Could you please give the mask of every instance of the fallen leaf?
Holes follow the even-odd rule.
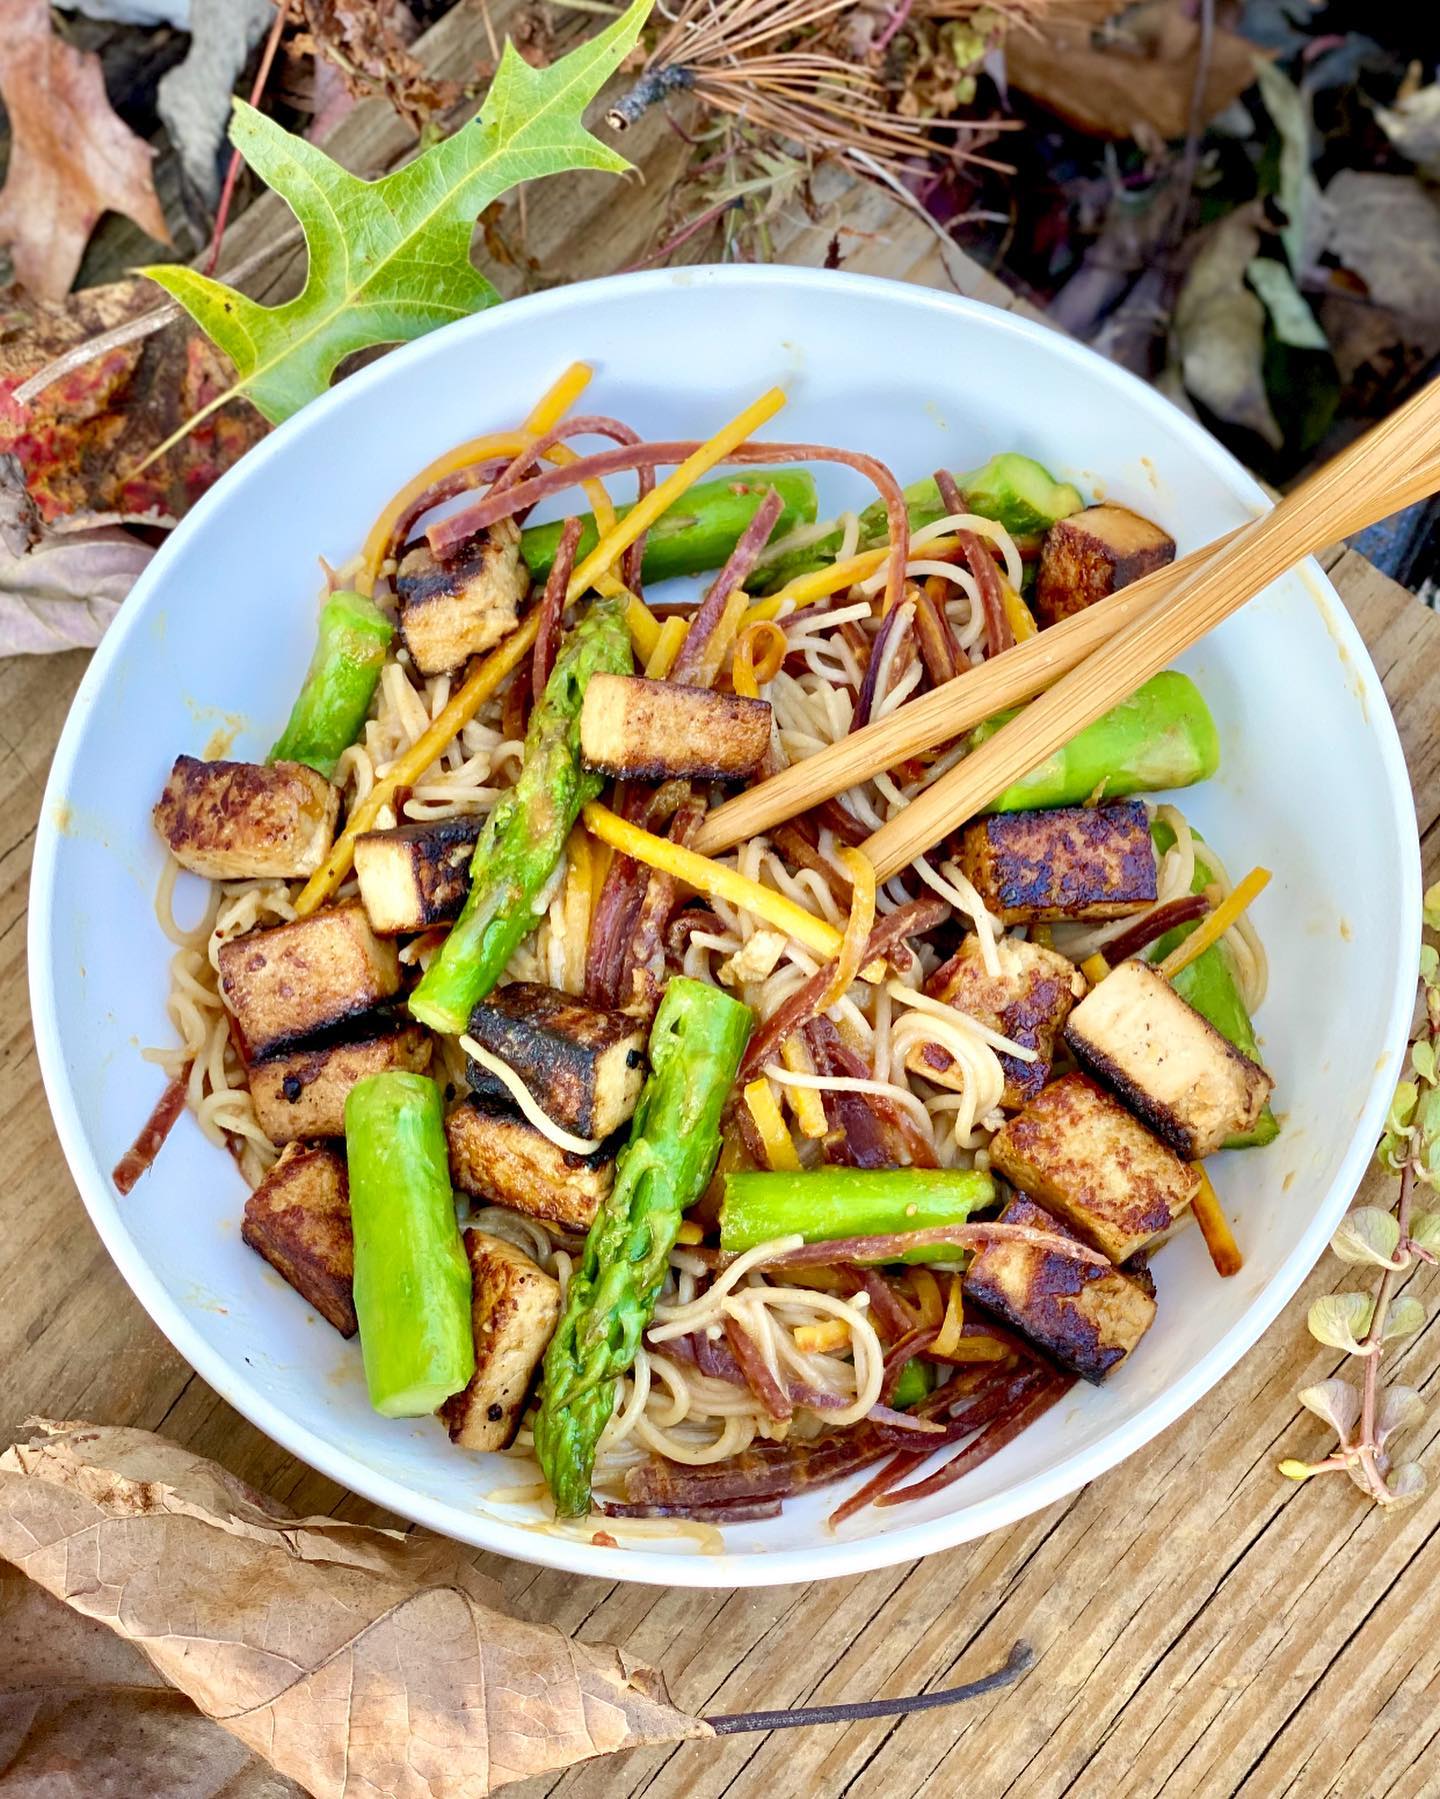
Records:
[[[23,470],[15,455],[0,455],[0,657],[95,648],[136,580],[154,554],[154,548],[132,532],[101,518],[69,520],[63,528],[43,526],[37,506],[26,490]]]
[[[1271,64],[1258,64],[1260,95],[1280,137],[1280,150],[1277,201],[1286,221],[1280,233],[1293,274],[1304,279],[1323,249],[1326,230],[1319,188],[1312,171],[1310,101],[1281,70]]]
[[[1272,257],[1257,257],[1247,266],[1246,277],[1250,286],[1258,293],[1269,315],[1272,330],[1281,342],[1295,349],[1328,351],[1329,346],[1324,332],[1310,307],[1298,289],[1287,265]]]
[[[10,1566],[0,1563],[0,1617],[4,1618],[5,1654],[0,1679],[0,1777],[7,1793],[55,1799],[133,1799],[133,1795],[163,1791],[190,1799],[304,1799],[304,1791],[199,1712],[158,1673],[138,1647],[69,1608]]]
[[[9,245],[17,279],[35,295],[55,300],[67,292],[78,269],[86,243],[102,211],[123,212],[152,237],[168,244],[170,236],[153,186],[150,148],[115,115],[106,97],[99,56],[73,48],[53,33],[48,0],[0,0],[0,90],[9,114],[11,149],[6,182],[0,193],[0,242]]]
[[[1405,331],[1430,335],[1440,326],[1440,199],[1412,176],[1342,169],[1324,190],[1328,224],[1327,247],[1337,260],[1363,280],[1372,300],[1390,312]]]
[[[0,1455],[0,1553],[56,1598],[142,1647],[157,1670],[241,1741],[320,1799],[372,1792],[477,1799],[510,1782],[624,1748],[710,1737],[710,1726],[670,1705],[660,1676],[607,1647],[573,1642],[551,1625],[522,1622],[505,1612],[498,1587],[475,1570],[469,1551],[423,1531],[405,1534],[316,1517],[297,1519],[211,1462],[145,1431],[34,1422],[35,1436]]]
[[[298,297],[272,308],[179,264],[144,271],[183,305],[237,366],[242,392],[275,423],[324,391],[342,359],[373,346],[409,340],[496,303],[500,294],[469,260],[471,239],[479,212],[519,182],[580,168],[624,172],[631,165],[584,129],[583,111],[637,40],[653,0],[635,0],[622,16],[547,69],[531,69],[509,41],[479,116],[408,163],[375,181],[366,181],[244,103],[236,101],[231,137],[252,168],[291,205],[305,232],[309,257],[307,285]]]
[[[156,106],[179,155],[183,172],[209,207],[218,201],[222,178],[220,156],[230,115],[232,91],[252,49],[274,22],[274,0],[191,0],[191,45],[183,61],[159,80]]]
[[[1257,433],[1272,449],[1280,450],[1284,436],[1267,397],[1264,376],[1266,307],[1244,279],[1259,250],[1258,202],[1229,213],[1210,232],[1190,268],[1175,305],[1173,329],[1184,386],[1190,395],[1219,421]]]
[[[1433,83],[1401,99],[1394,108],[1376,107],[1376,117],[1395,149],[1432,180],[1440,180],[1440,83]]]
[[[152,309],[156,297],[149,283],[137,279],[86,289],[59,301],[21,304],[14,292],[0,291],[0,441],[21,458],[30,490],[47,521],[82,512],[158,513],[178,518],[267,428],[248,406],[234,405],[219,410],[138,478],[131,474],[138,459],[233,381],[233,368],[188,319],[180,318],[155,335],[111,349],[73,369],[22,407],[9,397],[22,382],[67,351]]]
[[[1082,131],[1123,141],[1147,129],[1168,140],[1187,135],[1199,53],[1200,28],[1181,0],[1149,0],[1126,11],[1113,0],[1074,0],[1073,4],[1037,16],[1033,29],[1012,31],[1005,39],[1007,81]],[[1202,123],[1219,114],[1255,82],[1256,47],[1221,26],[1215,29],[1203,94]]]
[[[403,0],[302,0],[303,13],[316,60],[316,80],[323,101],[328,90],[320,85],[321,70],[338,73],[343,87],[353,100],[375,95],[384,97],[418,133],[430,117],[456,103],[462,91],[459,83],[434,79],[408,50],[418,31],[413,15]],[[313,142],[334,126],[336,108],[332,98],[325,127],[311,132]]]

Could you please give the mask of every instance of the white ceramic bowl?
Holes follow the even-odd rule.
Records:
[[[151,911],[162,855],[149,815],[174,756],[234,730],[234,754],[261,758],[282,724],[313,644],[318,554],[342,563],[388,496],[434,454],[479,431],[514,424],[565,363],[583,356],[599,371],[585,403],[656,437],[703,436],[772,382],[792,396],[769,434],[850,446],[882,456],[905,481],[1019,447],[1081,485],[1159,517],[1188,551],[1262,507],[1261,491],[1223,449],[1153,391],[1061,336],[989,308],[903,285],[791,268],[712,268],[619,277],[511,303],[403,348],[348,380],[256,447],[181,524],[135,589],[83,680],[51,770],[35,851],[29,942],[34,1023],[43,1073],[63,1148],[95,1225],[137,1297],[182,1354],[238,1410],[305,1461],[394,1511],[476,1545],[587,1574],[721,1588],[856,1573],[971,1539],[1044,1506],[1119,1462],[1194,1404],[1262,1333],[1317,1259],[1365,1168],[1393,1082],[1410,1009],[1419,909],[1418,847],[1405,764],[1379,682],[1352,623],[1316,566],[1279,581],[1185,660],[1216,713],[1224,749],[1221,774],[1182,803],[1236,872],[1262,861],[1276,873],[1255,914],[1272,956],[1272,990],[1258,1023],[1286,1127],[1275,1147],[1223,1157],[1216,1176],[1247,1257],[1241,1275],[1219,1283],[1193,1231],[1158,1256],[1159,1320],[1133,1361],[1101,1389],[1080,1388],[989,1463],[932,1500],[825,1528],[838,1488],[787,1505],[781,1519],[729,1528],[723,1555],[700,1555],[687,1540],[616,1550],[538,1529],[526,1509],[485,1499],[516,1478],[509,1464],[455,1452],[433,1422],[386,1422],[367,1409],[358,1356],[239,1241],[243,1182],[186,1114],[151,1172],[122,1200],[108,1175],[162,1086],[139,1046],[172,1041],[164,1011],[169,950]],[[872,498],[847,470],[822,470],[822,511]]]

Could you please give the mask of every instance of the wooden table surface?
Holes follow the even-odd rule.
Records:
[[[632,1754],[510,1791],[659,1799],[765,1799],[769,1794],[904,1799],[917,1795],[1200,1794],[1407,1796],[1440,1792],[1440,1478],[1418,1506],[1382,1518],[1342,1479],[1295,1488],[1274,1472],[1281,1456],[1318,1454],[1322,1428],[1296,1404],[1295,1389],[1333,1373],[1341,1359],[1306,1336],[1304,1310],[1346,1274],[1327,1257],[1265,1337],[1196,1409],[1111,1474],[1013,1528],[942,1555],[849,1580],[724,1595],[602,1582],[479,1556],[519,1610],[662,1667],[679,1704],[710,1713],[903,1693],[962,1682],[1001,1662],[1018,1636],[1033,1644],[1037,1664],[1015,1687],[969,1706],[885,1721]],[[222,1403],[157,1332],[121,1280],[85,1216],[54,1136],[39,1079],[28,1014],[24,944],[31,848],[44,774],[85,658],[72,655],[0,662],[0,1114],[8,1121],[7,1178],[0,1195],[0,1432],[6,1441],[29,1413],[135,1425],[166,1433],[302,1510],[384,1522],[382,1514],[294,1460]],[[1440,873],[1440,621],[1353,552],[1331,557],[1331,574],[1370,647],[1394,709],[1411,770],[1429,881]],[[1007,292],[905,210],[872,191],[836,193],[819,218],[781,221],[783,258],[819,265],[834,237],[847,266],[1015,304]],[[544,185],[529,198],[529,244],[548,273],[580,276],[625,266],[652,247],[639,189],[589,177]],[[352,166],[372,173],[405,147],[386,113],[362,107],[342,127],[338,146]],[[456,12],[421,40],[424,57],[440,73],[473,66],[475,25]],[[1431,1324],[1399,1358],[1399,1376],[1431,1397],[1440,1385],[1440,1325]],[[679,140],[647,123],[626,144],[656,180],[679,153]],[[239,221],[237,257],[268,228],[262,205]],[[1412,1285],[1434,1307],[1440,1282],[1432,1273]],[[1417,1434],[1429,1441],[1440,1429],[1438,1410]]]

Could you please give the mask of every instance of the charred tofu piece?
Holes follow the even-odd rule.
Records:
[[[1215,1152],[1231,1134],[1244,1134],[1254,1127],[1274,1085],[1269,1073],[1234,1046],[1145,962],[1134,959],[1120,963],[1076,1008],[1066,1027],[1066,1040],[1079,1061],[1118,1095],[1145,1124],[1181,1155],[1194,1161]]]
[[[445,1401],[439,1413],[453,1443],[471,1451],[498,1451],[508,1446],[517,1431],[532,1378],[554,1331],[560,1312],[560,1285],[525,1254],[505,1240],[475,1229],[462,1233],[472,1277],[472,1322],[475,1344],[475,1372],[465,1389]]]
[[[1000,1104],[1007,1110],[1017,1110],[1038,1093],[1048,1080],[1056,1039],[1076,1000],[1085,993],[1085,978],[1064,956],[1050,948],[1019,939],[1002,938],[997,947],[1001,972],[992,976],[987,972],[977,937],[968,936],[956,955],[927,981],[925,991],[1037,1055],[1030,1063],[1002,1052],[999,1057],[1006,1081]],[[917,1044],[907,1057],[907,1067],[924,1078],[960,1091],[965,1082],[948,1052],[937,1044]]]
[[[516,1073],[548,1117],[565,1130],[587,1139],[603,1139],[629,1118],[636,1107],[644,1077],[645,1024],[625,1012],[601,1010],[551,987],[522,981],[500,988],[474,1008],[468,1033],[480,1047],[507,1064]],[[495,1075],[472,1061],[468,1073],[476,1094],[503,1102],[511,1096]]]
[[[1086,509],[1054,524],[1045,535],[1036,579],[1035,606],[1042,623],[1051,625],[1175,560],[1176,542],[1157,525],[1123,506],[1104,504]]]
[[[1129,915],[1156,901],[1157,869],[1145,806],[1137,800],[1096,807],[1074,807],[996,814],[977,819],[964,827],[959,864],[991,912],[1007,925],[1059,920],[1106,920]]]
[[[484,821],[477,817],[457,817],[437,821],[404,825],[392,830],[363,833],[355,841],[355,867],[362,902],[373,930],[382,935],[415,933],[458,917],[469,889],[471,861]]]
[[[314,770],[294,761],[264,766],[242,762],[204,761],[185,755],[177,757],[152,820],[183,868],[215,881],[260,878],[296,879],[310,876],[319,867],[332,845],[339,807],[339,790]]]
[[[330,1147],[291,1142],[246,1203],[241,1228],[242,1240],[261,1255],[317,1311],[345,1337],[353,1337],[359,1329],[353,1299],[354,1256],[347,1174],[344,1157]]]
[[[989,1145],[991,1161],[1012,1183],[1062,1219],[1117,1264],[1126,1260],[1172,1224],[1192,1202],[1199,1187],[1199,1173],[1153,1136],[1114,1097],[1078,1071],[1055,1080],[998,1132]]]
[[[996,1241],[985,1246],[973,1259],[963,1279],[963,1294],[1007,1322],[1049,1357],[1089,1381],[1098,1382],[1135,1347],[1155,1318],[1156,1301],[1143,1285],[1119,1269],[1104,1270],[1024,1241]],[[1000,1216],[1003,1223],[1023,1225],[1072,1239],[1078,1235],[1027,1197],[1019,1193]]]
[[[668,779],[736,779],[754,773],[770,744],[772,710],[768,701],[714,692],[698,686],[612,674],[596,674],[587,684],[581,712],[581,750],[586,765],[614,778],[658,782]]]
[[[255,1063],[249,1070],[250,1091],[259,1123],[271,1140],[279,1146],[303,1138],[344,1137],[344,1102],[351,1088],[366,1075],[389,1071],[428,1072],[433,1045],[425,1028],[412,1024],[395,1027],[387,1021],[376,1025],[373,1033],[314,1048],[301,1048]]]
[[[569,1231],[587,1232],[614,1179],[614,1146],[608,1142],[586,1157],[560,1148],[513,1109],[473,1098],[456,1107],[445,1119],[451,1178],[459,1191]]]
[[[396,577],[400,633],[415,669],[426,677],[458,669],[468,658],[491,648],[516,626],[519,605],[528,591],[528,572],[519,554],[520,533],[514,521],[505,520],[477,534],[443,562],[423,543],[410,550],[400,562]]]
[[[221,945],[218,955],[221,995],[233,1021],[239,1047],[248,1064],[256,1062],[307,1037],[359,1017],[394,996],[400,984],[398,953],[394,943],[376,938],[359,903],[324,908],[292,923],[250,932]]]

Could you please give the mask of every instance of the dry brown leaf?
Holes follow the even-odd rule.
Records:
[[[1071,4],[1038,18],[1035,31],[1014,31],[1005,38],[1007,81],[1082,131],[1123,141],[1145,128],[1168,140],[1186,136],[1199,50],[1199,26],[1180,0],[1145,0],[1107,30],[1110,20],[1124,9],[1113,0],[1072,0]],[[1256,59],[1265,54],[1241,37],[1221,27],[1215,30],[1202,110],[1202,124],[1214,118],[1254,83]]]
[[[0,1455],[0,1554],[77,1611],[141,1646],[155,1667],[205,1713],[320,1799],[391,1795],[398,1799],[478,1799],[506,1783],[620,1749],[709,1736],[711,1727],[671,1706],[659,1673],[627,1663],[615,1649],[572,1642],[551,1626],[522,1622],[506,1613],[496,1584],[481,1576],[462,1547],[420,1531],[409,1536],[318,1517],[297,1519],[211,1462],[143,1431],[35,1421],[36,1436]]]
[[[1252,431],[1277,451],[1285,440],[1267,395],[1263,369],[1266,311],[1261,299],[1246,285],[1246,275],[1258,254],[1260,207],[1256,201],[1227,215],[1208,233],[1186,277],[1175,306],[1172,325],[1183,383],[1189,394],[1219,420]]]
[[[0,0],[0,91],[9,113],[11,148],[7,179],[0,193],[0,242],[9,244],[17,279],[35,295],[57,300],[69,290],[93,227],[106,209],[123,213],[161,243],[171,241],[152,181],[150,148],[113,113],[106,96],[99,57],[68,45],[53,33],[48,0]]]
[[[334,95],[333,82],[320,83],[321,70],[335,71],[352,100],[382,94],[417,133],[430,117],[454,104],[461,94],[460,84],[431,77],[408,48],[418,34],[417,22],[404,0],[302,0],[303,12],[316,61],[317,96],[324,106],[324,114],[316,107],[320,126],[311,130],[317,142],[343,116]]]
[[[135,1799],[135,1795],[162,1791],[196,1799],[303,1799],[303,1790],[202,1714],[160,1676],[140,1649],[64,1605],[15,1569],[0,1563],[0,1628],[4,1634],[3,1666],[0,1670],[0,1786],[13,1795],[45,1795],[45,1799]]]

